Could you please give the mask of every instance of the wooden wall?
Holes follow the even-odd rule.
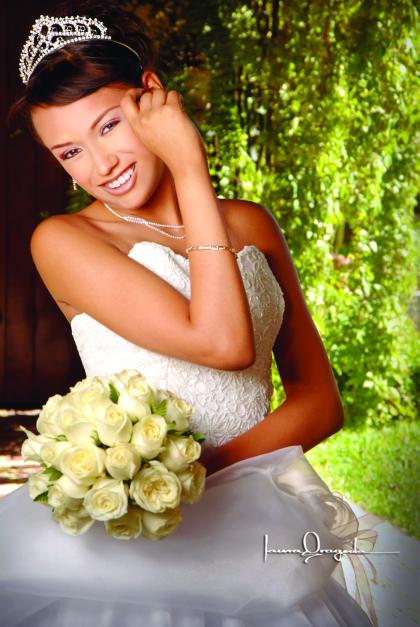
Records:
[[[29,245],[31,233],[38,222],[42,220],[41,212],[60,213],[65,212],[68,178],[47,152],[23,132],[12,134],[5,121],[9,107],[19,93],[21,85],[18,69],[18,59],[21,47],[28,34],[33,20],[48,9],[54,2],[31,0],[1,0],[0,5],[0,203],[0,407],[39,407],[51,394],[65,392],[70,384],[84,376],[71,335],[69,325],[40,281],[30,256]]]

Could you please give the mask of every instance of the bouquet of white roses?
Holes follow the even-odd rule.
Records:
[[[64,396],[57,395],[50,397],[42,409],[36,424],[39,435],[20,427],[28,436],[22,446],[22,458],[39,463],[44,469],[28,478],[29,492],[32,499],[52,507],[54,519],[67,534],[78,535],[84,533],[97,521],[103,521],[108,535],[118,539],[132,539],[141,535],[152,540],[159,540],[174,531],[181,522],[181,502],[192,504],[200,499],[204,490],[206,468],[197,461],[201,453],[201,442],[205,437],[188,429],[194,407],[168,390],[157,390],[136,370],[125,370],[109,377],[89,377],[79,382]]]

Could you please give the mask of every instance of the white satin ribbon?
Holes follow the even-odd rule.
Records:
[[[339,492],[332,492],[310,464],[302,451],[280,474],[275,474],[273,478],[277,486],[286,492],[296,497],[317,513],[327,528],[341,541],[343,550],[354,550],[354,543],[355,537],[358,551],[371,552],[377,540],[377,531],[370,528],[360,529],[360,522],[364,517],[358,518],[349,504]],[[361,597],[365,602],[368,610],[368,614],[373,626],[378,627],[378,620],[369,583],[369,579],[362,562],[363,557],[371,567],[373,583],[378,583],[376,569],[366,554],[347,553],[343,555],[347,557],[354,570],[356,585],[356,601],[361,607]],[[339,582],[345,587],[345,583],[342,578]]]

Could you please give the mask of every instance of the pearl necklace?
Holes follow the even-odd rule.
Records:
[[[176,239],[184,239],[187,237],[184,235],[178,236],[169,234],[156,227],[162,226],[175,229],[184,228],[184,225],[171,225],[163,224],[146,220],[146,219],[135,216],[125,216],[118,213],[112,209],[109,205],[104,202],[104,206],[113,214],[119,218],[127,222],[135,223],[144,225],[157,231],[168,237]]]

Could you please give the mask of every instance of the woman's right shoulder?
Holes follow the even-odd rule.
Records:
[[[53,287],[57,285],[64,286],[66,281],[66,276],[72,274],[72,269],[82,264],[96,264],[98,259],[105,259],[114,258],[115,253],[122,253],[113,244],[93,228],[82,215],[56,215],[48,217],[38,224],[32,234],[30,242],[30,250],[33,262],[43,281],[56,300],[60,300],[60,293]]]
[[[61,247],[66,247],[70,245],[76,249],[81,245],[88,243],[90,246],[105,245],[101,238],[95,237],[91,231],[87,226],[83,217],[69,214],[70,215],[54,215],[46,218],[36,226],[32,234],[30,242],[30,248],[33,260],[37,266],[37,261],[41,258],[45,261],[53,255],[57,254]]]
[[[30,248],[32,257],[37,267],[40,260],[48,257],[52,250],[55,250],[60,243],[61,238],[65,237],[75,237],[74,226],[71,221],[67,220],[65,216],[57,215],[46,218],[35,227],[30,240]]]
[[[31,250],[33,246],[37,247],[47,243],[47,241],[51,238],[66,232],[72,232],[75,228],[74,222],[68,219],[68,216],[62,215],[53,215],[42,220],[35,228],[31,237]]]

